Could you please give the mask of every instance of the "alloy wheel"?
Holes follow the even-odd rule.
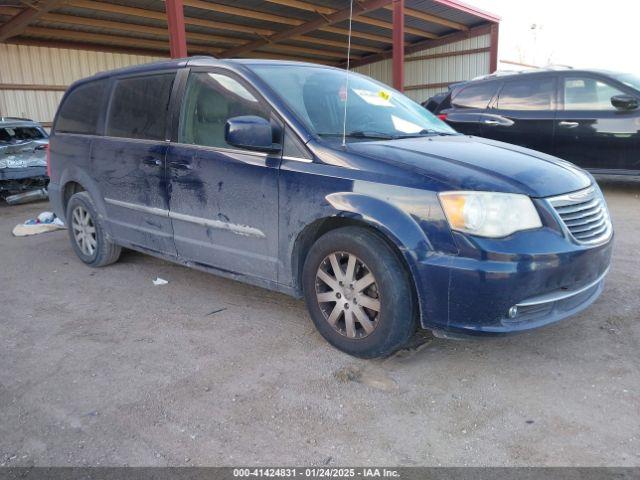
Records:
[[[75,241],[82,253],[90,257],[93,256],[96,250],[97,243],[96,230],[93,220],[89,212],[83,206],[78,206],[74,208],[72,215],[72,228]]]
[[[381,307],[377,282],[373,274],[363,261],[353,254],[345,252],[334,252],[325,257],[318,268],[316,276],[316,295],[319,306],[326,320],[332,328],[342,335],[352,339],[359,339],[369,336],[377,328]]]

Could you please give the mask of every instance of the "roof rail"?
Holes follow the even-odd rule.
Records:
[[[0,121],[29,121],[29,122],[33,121],[32,119],[19,117],[8,117],[2,116],[1,118],[0,116]]]
[[[497,77],[513,75],[529,74],[532,73],[548,71],[553,71],[572,70],[573,67],[565,65],[549,65],[549,66],[526,69],[527,70],[502,70],[489,74],[478,76],[473,78],[472,80],[479,80]]]

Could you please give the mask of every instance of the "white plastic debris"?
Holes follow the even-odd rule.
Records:
[[[12,232],[14,236],[20,237],[38,234],[57,230],[65,228],[64,222],[57,217],[53,212],[41,212],[37,218],[28,220],[24,223],[16,226]]]
[[[153,279],[153,284],[157,286],[160,285],[165,285],[169,283],[168,281],[159,277],[157,277],[154,281]]]
[[[46,211],[41,213],[37,216],[37,220],[41,223],[52,223],[55,219],[56,217],[54,213],[49,211]]]

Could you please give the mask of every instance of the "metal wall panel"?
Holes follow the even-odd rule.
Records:
[[[454,83],[490,73],[490,53],[486,52],[461,55],[450,57],[405,62],[405,86],[439,83]],[[490,35],[488,34],[425,50],[408,55],[407,59],[424,55],[429,55],[484,48],[490,47]],[[392,85],[392,60],[385,60],[355,68],[354,71],[370,76],[389,85]],[[420,103],[435,93],[446,90],[446,86],[435,88],[411,90],[406,91],[407,96]]]
[[[74,81],[101,71],[150,62],[163,59],[159,57],[103,52],[5,44],[0,44],[0,86],[9,84],[30,85],[59,85],[68,86]],[[31,118],[46,124],[52,121],[59,102],[64,92],[60,91],[26,90],[8,90],[0,87],[0,116],[14,116]]]

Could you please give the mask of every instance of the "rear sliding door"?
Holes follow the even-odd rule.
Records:
[[[157,253],[175,255],[172,227],[168,214],[169,207],[166,177],[165,159],[168,146],[167,133],[170,99],[175,76],[175,70],[114,79],[106,120],[105,135],[94,142],[91,159],[92,169],[102,190],[106,206],[107,221],[116,240],[130,246]]]

